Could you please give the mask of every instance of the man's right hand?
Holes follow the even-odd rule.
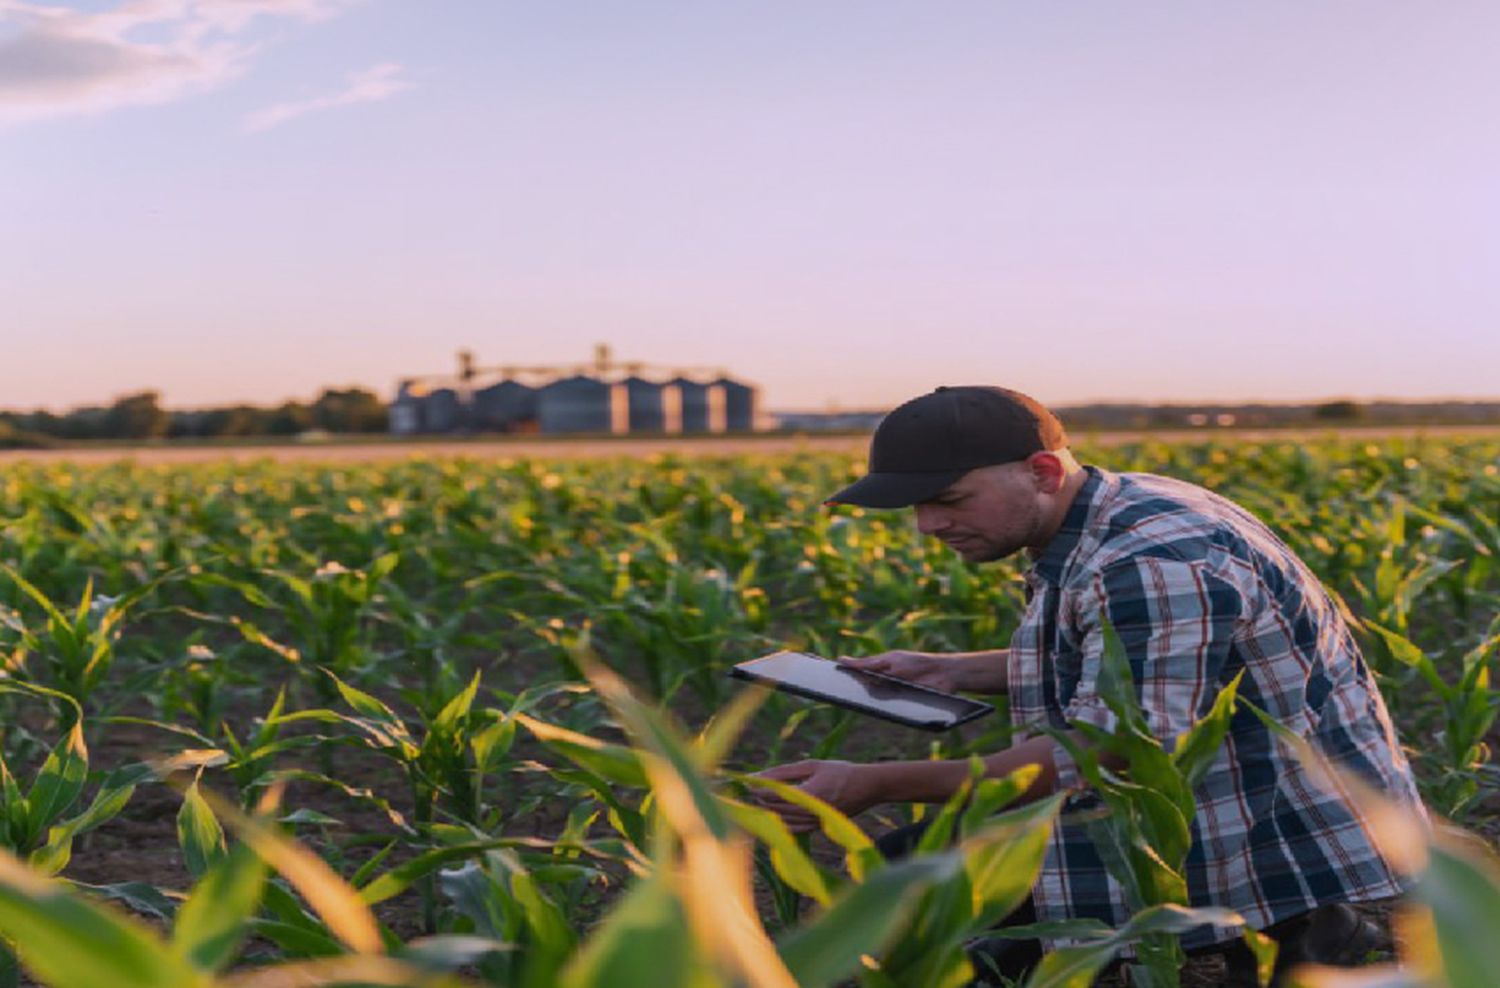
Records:
[[[946,692],[1000,693],[1005,691],[1007,657],[1004,650],[950,654],[894,650],[866,657],[838,657],[837,662],[851,668],[882,674]]]

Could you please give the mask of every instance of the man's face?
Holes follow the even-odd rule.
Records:
[[[1038,545],[1044,514],[1044,499],[1031,469],[1023,462],[982,468],[971,471],[934,498],[914,506],[919,532],[939,538],[968,562],[986,562],[1005,558],[1026,547]]]

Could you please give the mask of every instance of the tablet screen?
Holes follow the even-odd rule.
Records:
[[[794,692],[920,727],[946,728],[993,710],[991,706],[963,697],[944,693],[889,677],[848,668],[830,660],[807,653],[784,651],[740,664],[735,667],[737,674],[746,678],[763,679]]]

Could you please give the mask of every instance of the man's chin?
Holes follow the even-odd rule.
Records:
[[[955,547],[955,550],[965,562],[976,564],[998,561],[1013,554],[1014,550],[1006,551],[987,545],[967,546],[963,548]]]

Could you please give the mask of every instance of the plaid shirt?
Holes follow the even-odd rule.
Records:
[[[1029,606],[1011,642],[1008,669],[1010,709],[1015,725],[1090,723],[1110,731],[1116,719],[1094,691],[1102,648],[1101,617],[1106,615],[1125,645],[1141,702],[1154,736],[1172,740],[1209,710],[1220,688],[1245,669],[1240,694],[1313,742],[1337,765],[1355,771],[1396,799],[1420,808],[1415,785],[1380,694],[1335,604],[1305,565],[1265,525],[1235,504],[1192,484],[1147,474],[1115,474],[1093,467],[1056,536],[1026,574]],[[1341,796],[1320,789],[1250,711],[1240,709],[1217,759],[1199,786],[1186,877],[1192,905],[1235,908],[1254,928],[1263,928],[1329,902],[1369,900],[1397,895],[1402,889],[1365,832],[1358,811]],[[1121,888],[1108,874],[1081,824],[1057,827],[1033,895],[1038,921],[1090,916],[1118,926],[1130,915]],[[1227,932],[1204,929],[1184,939],[1191,947],[1219,939]],[[1067,783],[1073,768],[1065,757],[1059,766]]]

